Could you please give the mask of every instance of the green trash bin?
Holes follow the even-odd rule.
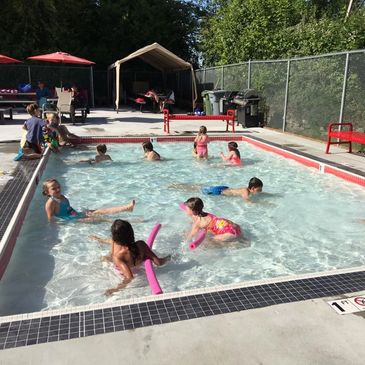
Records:
[[[210,91],[209,90],[205,90],[201,93],[203,100],[203,108],[206,115],[212,115],[213,113],[213,108],[209,95]]]

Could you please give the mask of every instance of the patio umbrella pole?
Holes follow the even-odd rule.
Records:
[[[29,65],[28,67],[28,81],[30,85],[32,81],[31,78],[31,70]]]

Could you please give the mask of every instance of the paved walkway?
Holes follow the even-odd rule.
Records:
[[[0,352],[0,364],[120,364],[198,364],[291,364],[363,364],[365,360],[365,311],[356,314],[338,315],[326,302],[333,298],[323,298],[250,310],[198,319],[172,323],[85,338],[4,350]],[[162,115],[123,111],[117,114],[113,111],[95,110],[91,114],[85,125],[77,125],[69,127],[72,132],[81,136],[99,135],[162,135]],[[342,149],[331,147],[332,154],[324,155],[325,144],[320,142],[265,129],[255,129],[244,130],[238,127],[238,132],[246,135],[250,135],[358,169],[365,172],[365,157],[347,153]],[[0,125],[0,141],[19,140],[21,135],[20,126],[27,115],[18,113],[14,122]],[[199,126],[196,122],[172,122],[172,134],[195,133]],[[10,162],[14,152],[8,150],[14,147],[0,144],[1,171]],[[209,134],[224,132],[225,127],[224,122],[210,121],[206,123]]]

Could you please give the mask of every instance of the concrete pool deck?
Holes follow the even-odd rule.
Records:
[[[364,326],[365,312],[343,315],[337,314],[326,302],[335,299],[354,296],[354,292],[340,296],[295,302],[183,321],[88,337],[4,350],[0,351],[0,364],[61,364],[76,363],[81,364],[120,363],[124,361],[128,364],[324,364],[363,364],[365,357],[365,337]],[[152,114],[128,111],[123,111],[118,114],[111,110],[94,110],[84,125],[67,125],[72,132],[81,136],[162,135],[162,114]],[[331,155],[324,155],[325,144],[320,142],[266,129],[256,128],[245,130],[238,126],[238,134],[252,136],[334,162],[365,172],[365,158],[359,155],[346,153],[345,150],[331,146]],[[20,140],[22,122],[27,118],[26,114],[15,114],[15,120],[0,124],[0,141]],[[196,132],[200,124],[192,121],[171,122],[171,135],[178,135],[184,132]],[[225,124],[219,121],[206,121],[209,134],[224,134]],[[14,156],[13,151],[2,152],[0,170],[5,170],[4,166]],[[365,296],[363,291],[358,295]]]

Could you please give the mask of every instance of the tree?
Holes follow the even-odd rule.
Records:
[[[364,35],[365,31],[365,10],[359,0],[348,20],[344,22],[347,2],[343,0],[330,1],[320,0],[232,0],[223,7],[219,7],[215,14],[203,19],[200,41],[200,49],[202,53],[205,65],[218,65],[241,62],[251,59],[278,59],[293,56],[311,55],[349,49],[356,49],[365,47]]]

